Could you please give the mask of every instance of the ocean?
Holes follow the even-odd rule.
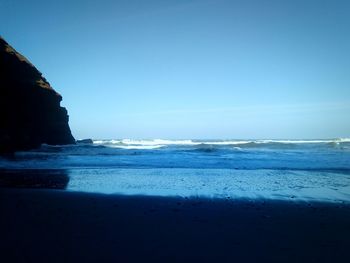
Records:
[[[94,140],[92,144],[86,143],[79,143],[75,145],[57,146],[44,145],[39,149],[23,152],[18,152],[12,157],[0,157],[0,186],[8,187],[12,178],[19,178],[16,186],[39,188],[57,188],[73,191],[107,194],[165,196],[221,198],[233,199],[238,198],[257,200],[271,199],[282,200],[350,203],[350,138],[342,139],[316,140],[140,140],[121,139],[107,140]]]

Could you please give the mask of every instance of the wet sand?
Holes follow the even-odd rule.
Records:
[[[348,260],[350,243],[350,204],[315,203],[278,201],[189,198],[177,198],[111,195],[76,193],[63,190],[43,189],[24,189],[0,188],[1,233],[0,256],[3,262],[343,262]]]

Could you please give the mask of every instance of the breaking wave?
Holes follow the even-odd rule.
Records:
[[[240,150],[243,148],[250,148],[254,147],[259,148],[269,147],[286,148],[296,145],[303,146],[303,145],[314,146],[335,146],[350,145],[350,138],[337,138],[339,139],[315,140],[274,140],[270,139],[262,140],[166,140],[162,139],[144,140],[123,139],[117,140],[93,140],[94,145],[100,145],[108,147],[126,149],[138,149],[142,150],[157,149],[167,147],[188,147],[197,149],[210,151],[215,149],[215,147],[229,147],[233,149]]]

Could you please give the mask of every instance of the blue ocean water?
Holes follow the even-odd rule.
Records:
[[[30,170],[61,170],[66,172],[69,178],[66,190],[112,194],[131,194],[144,195],[225,198],[280,199],[314,201],[350,202],[350,139],[318,140],[159,140],[138,140],[121,139],[117,140],[95,140],[93,144],[82,144],[62,146],[53,146],[43,145],[40,149],[27,152],[18,152],[13,158],[0,158],[0,169],[17,171]]]

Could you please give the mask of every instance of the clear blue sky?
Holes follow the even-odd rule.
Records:
[[[0,0],[0,34],[21,53],[31,60],[63,97],[62,105],[68,108],[71,128],[76,138],[271,138],[317,138],[350,137],[350,1],[294,0],[287,1],[279,0],[272,1],[250,0],[233,1],[217,0],[188,1],[182,0],[170,1],[64,0],[57,1],[41,0],[22,1],[16,0]]]

